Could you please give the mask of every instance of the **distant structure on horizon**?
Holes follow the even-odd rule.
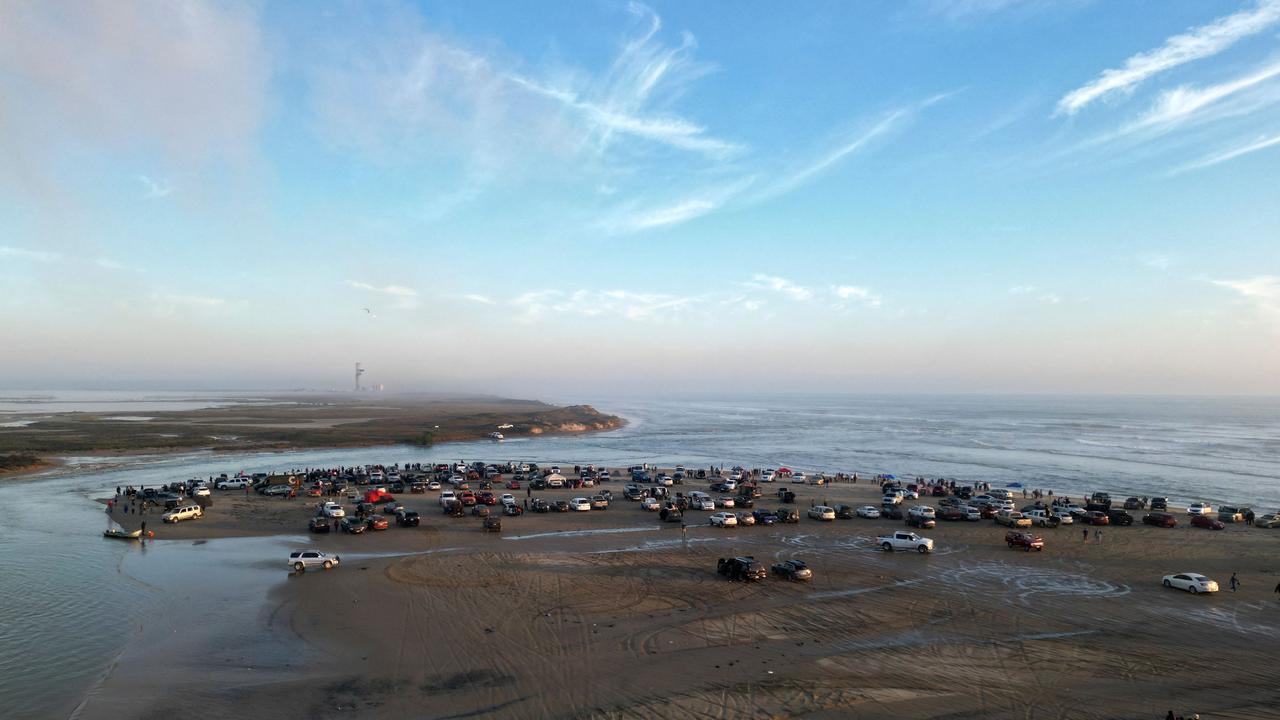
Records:
[[[360,380],[365,371],[362,367],[360,362],[355,362],[355,385],[354,389],[357,393],[362,390]]]

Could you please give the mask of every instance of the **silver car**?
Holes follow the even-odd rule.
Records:
[[[320,551],[310,550],[298,550],[290,553],[288,563],[293,569],[300,572],[310,567],[321,567],[327,570],[339,564],[341,560],[339,556]]]

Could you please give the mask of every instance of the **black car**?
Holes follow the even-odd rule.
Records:
[[[856,511],[853,507],[845,505],[836,505],[834,508],[837,519],[852,519],[856,517]]]
[[[420,525],[420,516],[418,512],[413,510],[406,510],[396,514],[396,523],[403,527],[414,527]]]
[[[755,519],[757,524],[764,525],[772,525],[780,521],[779,520],[778,516],[772,511],[764,509],[757,509],[759,510],[754,510],[752,514]]]
[[[785,503],[794,503],[797,495],[792,491],[788,489],[779,490],[779,499]]]
[[[762,580],[767,577],[767,573],[763,565],[750,556],[741,556],[743,557],[719,558],[717,565],[717,572],[732,580],[750,581],[757,580]]]
[[[677,507],[663,507],[659,512],[659,518],[664,521],[669,522],[681,522],[683,519],[683,513]]]
[[[549,488],[549,484],[544,478],[538,478],[530,482],[530,487],[534,490],[544,490]]]
[[[320,517],[314,517],[308,523],[310,531],[314,533],[329,533],[331,530],[331,526],[328,518]]]
[[[365,521],[359,518],[348,516],[341,519],[340,526],[344,532],[352,534],[359,534],[364,533],[367,528]]]
[[[1165,497],[1156,497],[1150,499],[1149,505],[1151,510],[1158,510],[1163,511],[1168,509],[1168,499]]]
[[[727,484],[723,482],[716,482],[718,483],[712,483],[709,487],[710,492],[729,492],[730,490]]]
[[[550,508],[550,505],[545,499],[538,498],[531,501],[530,507],[533,512],[544,513],[549,512]]]
[[[735,500],[735,507],[740,508],[750,509],[754,507],[754,501],[751,497],[745,496],[738,496]]]
[[[570,509],[569,503],[564,500],[556,500],[551,508],[556,512],[568,512]]]
[[[799,523],[799,512],[793,508],[777,508],[773,514],[777,517],[777,521],[781,523]]]
[[[1134,517],[1130,514],[1122,510],[1113,509],[1106,513],[1109,520],[1109,524],[1115,526],[1127,526],[1132,525],[1134,521]]]
[[[443,514],[450,517],[465,517],[465,510],[463,505],[459,502],[454,501],[443,506]]]
[[[1138,510],[1145,509],[1146,503],[1141,498],[1135,497],[1131,497],[1126,499],[1123,506],[1125,510]]]
[[[881,519],[901,520],[905,517],[898,505],[882,505],[880,512]]]
[[[779,575],[785,579],[796,581],[807,581],[812,579],[812,570],[802,561],[793,559],[773,564],[771,569],[774,574]]]

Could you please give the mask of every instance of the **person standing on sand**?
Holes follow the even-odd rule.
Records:
[[[1280,583],[1277,583],[1275,590],[1274,589],[1275,594],[1276,594],[1280,595]]]
[[[1230,587],[1232,592],[1237,592],[1240,583],[1235,572],[1234,571],[1229,581]]]
[[[1095,541],[1099,543],[1102,541],[1102,532],[1100,528],[1094,530]]]
[[[1088,529],[1083,527],[1082,532],[1082,542],[1087,542],[1088,538]]]

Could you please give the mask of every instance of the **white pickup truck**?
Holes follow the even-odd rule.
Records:
[[[891,534],[877,537],[877,544],[887,552],[898,550],[915,550],[921,554],[932,552],[933,548],[933,540],[918,535],[912,532],[899,531]]]

